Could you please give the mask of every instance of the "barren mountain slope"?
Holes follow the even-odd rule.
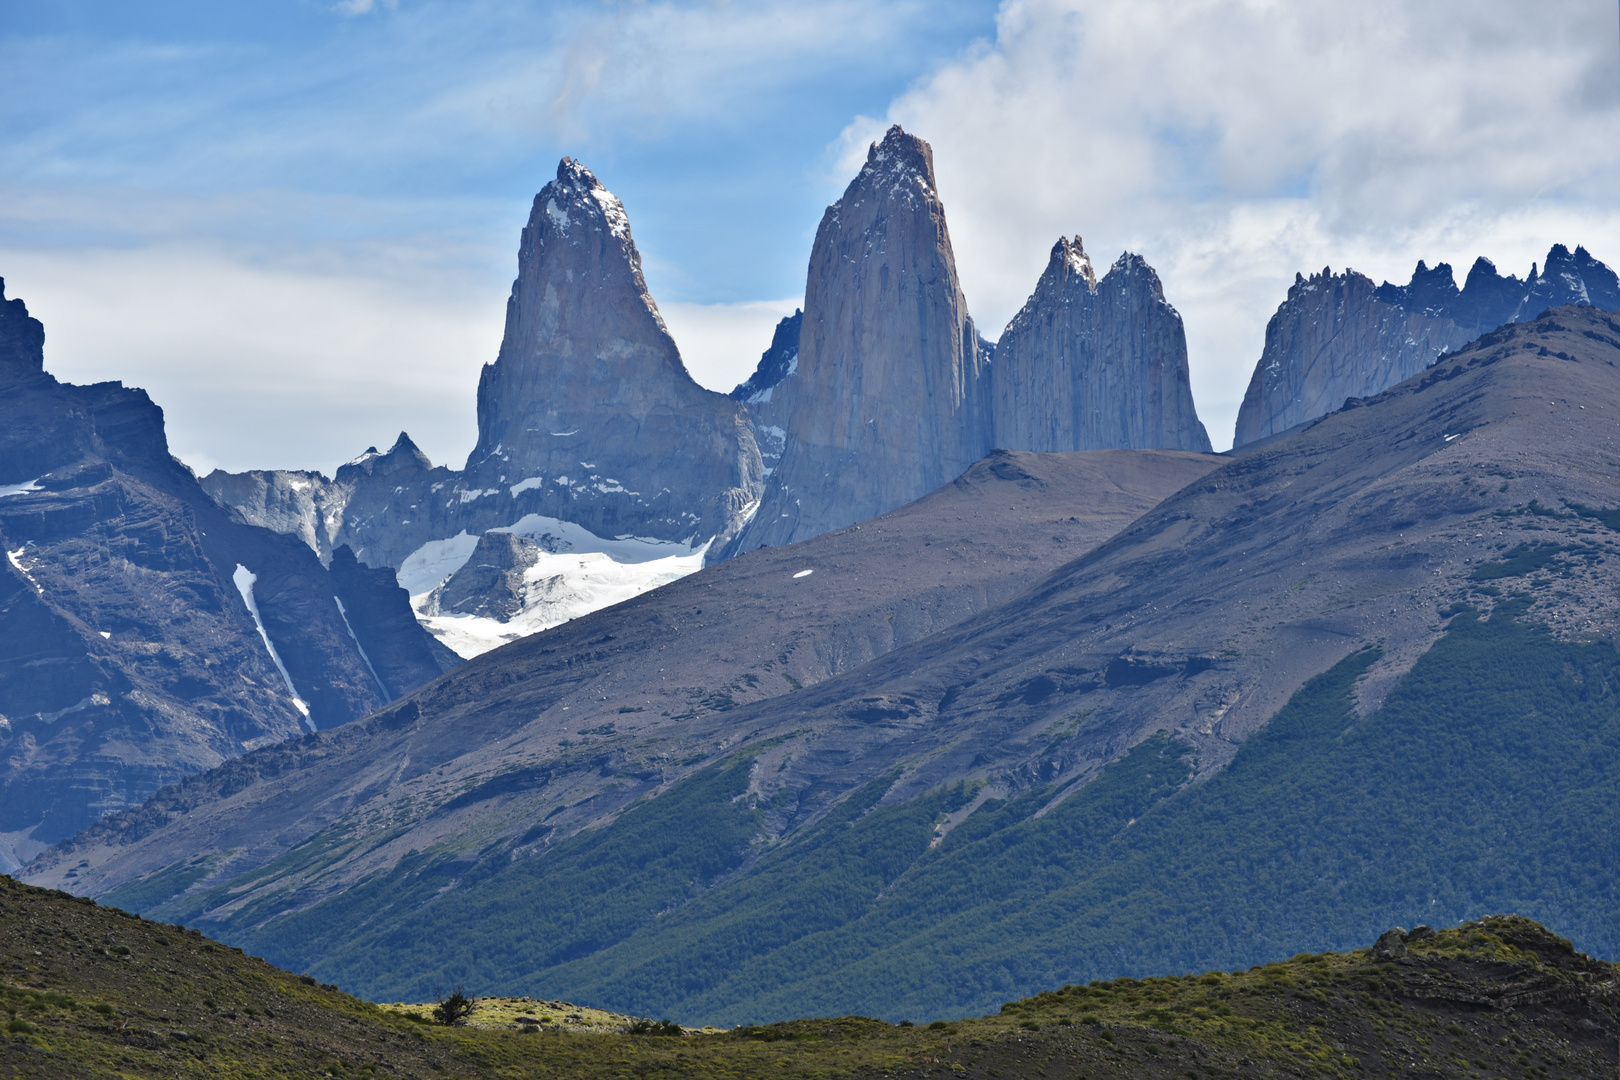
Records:
[[[351,835],[343,857],[323,861],[319,874],[265,879],[272,893],[310,883],[319,896],[435,843],[482,846],[495,836],[522,837],[542,817],[567,832],[601,822],[633,799],[691,771],[734,737],[713,734],[740,705],[787,694],[984,610],[1099,543],[1168,495],[1220,464],[1219,457],[1171,451],[1103,451],[1071,454],[994,453],[944,489],[880,518],[788,548],[764,549],[473,660],[404,711],[268,749],[230,770],[180,786],[33,865],[25,876],[98,895],[177,863],[171,892],[221,881],[265,865],[334,823]]]

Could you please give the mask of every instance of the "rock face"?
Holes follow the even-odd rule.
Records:
[[[623,206],[582,164],[564,158],[554,180],[538,194],[522,243],[501,352],[482,372],[478,392],[479,439],[463,475],[468,486],[504,494],[517,484],[534,483],[523,510],[576,522],[602,537],[631,534],[669,540],[730,536],[761,493],[762,468],[744,408],[728,396],[703,389],[689,375],[648,291]]]
[[[666,544],[671,555],[687,555],[730,540],[759,502],[764,474],[748,406],[730,396],[705,390],[692,381],[648,291],[623,205],[583,165],[566,158],[536,198],[522,241],[501,353],[482,373],[478,390],[479,441],[462,471],[434,465],[403,432],[386,454],[373,447],[326,479],[318,473],[275,471],[209,474],[202,483],[216,500],[256,524],[299,537],[326,562],[345,545],[363,565],[399,571],[413,555],[458,537],[471,541],[496,529],[544,529],[561,522],[582,527],[573,551],[609,551],[626,536]],[[516,595],[507,589],[484,605],[459,590],[456,608],[504,621]],[[791,368],[798,326],[777,333],[785,370]],[[585,595],[565,580],[551,587],[552,596]],[[456,589],[469,589],[478,575],[468,572]],[[765,386],[759,406],[765,411],[773,390]]]
[[[786,439],[786,425],[790,420],[797,380],[799,345],[803,320],[803,310],[796,310],[794,314],[781,320],[775,330],[770,348],[766,350],[752,376],[733,390],[730,396],[748,406],[756,443],[761,453],[764,476],[768,478],[779,464]]]
[[[392,581],[328,573],[310,550],[290,537],[248,525],[219,507],[168,452],[161,411],[143,392],[114,382],[82,387],[59,383],[43,369],[43,328],[18,300],[4,302],[0,285],[0,543],[7,555],[0,576],[0,865],[5,870],[110,811],[139,803],[164,784],[269,742],[356,718],[442,673],[427,637],[410,618],[407,597]]]
[[[509,533],[490,532],[481,536],[470,559],[441,586],[436,600],[439,611],[446,614],[473,614],[508,621],[525,608],[526,586],[523,572],[536,564],[541,548],[531,540]]]
[[[1285,301],[1268,323],[1264,349],[1240,408],[1233,446],[1263,439],[1336,410],[1349,399],[1374,395],[1424,370],[1440,356],[1505,323],[1533,319],[1548,307],[1566,304],[1590,305],[1610,310],[1620,308],[1620,284],[1614,272],[1579,246],[1572,255],[1563,245],[1553,245],[1540,276],[1533,264],[1527,280],[1500,275],[1489,259],[1477,259],[1459,291],[1448,263],[1430,268],[1421,260],[1406,287],[1385,283],[1375,288],[1369,279],[1349,269],[1335,276],[1328,268],[1307,280],[1299,274]]]
[[[1139,255],[1123,254],[1099,283],[1078,236],[1059,239],[1031,298],[1008,325],[996,347],[993,374],[993,429],[996,446],[1038,451],[1065,451],[1122,447],[1181,449],[1208,452],[1212,446],[1193,406],[1185,335],[1179,313],[1166,301],[1157,275]]]
[[[754,548],[790,543],[875,516],[934,490],[994,448],[1040,451],[1162,448],[1207,451],[1211,445],[1192,404],[1182,320],[1165,299],[1157,275],[1139,256],[1124,254],[1099,283],[1078,240],[1060,239],[1032,297],[995,346],[978,335],[960,287],[928,144],[895,126],[871,149],[862,171],[824,216],[812,250],[795,369],[783,362],[785,321],[754,377],[734,391],[755,413],[756,432],[767,453],[783,442],[757,515],[730,545],[710,550],[711,563]]]
[[[796,392],[782,456],[756,516],[727,553],[790,543],[887,512],[951,480],[987,452],[986,357],[960,289],[928,144],[895,126],[870,150],[864,168],[822,218],[811,254],[799,346]]]

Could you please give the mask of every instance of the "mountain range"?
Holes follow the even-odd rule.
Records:
[[[731,1025],[809,1014],[951,1017],[1067,981],[1252,963],[1366,940],[1394,921],[1461,922],[1490,907],[1555,921],[1597,953],[1620,949],[1612,874],[1620,659],[1615,656],[1620,281],[1584,249],[1559,246],[1522,282],[1479,260],[1460,291],[1444,263],[1397,287],[1347,271],[1297,278],[1269,326],[1230,453],[1215,455],[1192,403],[1183,323],[1146,260],[1125,252],[1099,280],[1078,237],[1059,237],[1027,304],[992,343],[967,313],[928,144],[893,127],[822,221],[812,248],[803,309],[781,322],[753,377],[726,396],[693,383],[647,289],[623,205],[580,163],[564,158],[525,227],[501,352],[479,379],[479,442],[461,471],[433,465],[405,434],[336,471],[194,475],[167,453],[160,412],[139,390],[62,385],[43,371],[43,330],[15,300],[0,310],[7,597],[0,601],[8,849],[21,877],[189,925],[375,998],[420,999],[442,983]]]

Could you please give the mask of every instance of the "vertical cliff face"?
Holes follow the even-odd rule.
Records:
[[[1007,327],[995,349],[992,384],[994,440],[998,447],[1034,451],[1068,451],[1119,448],[1166,448],[1208,452],[1212,446],[1192,402],[1184,328],[1178,313],[1165,299],[1157,274],[1138,256],[1124,253],[1099,283],[1078,237],[1059,239],[1031,298]]]
[[[810,259],[793,406],[780,465],[773,473],[760,510],[730,552],[787,543],[857,522],[903,505],[950,480],[990,449],[985,356],[960,287],[928,144],[895,126],[870,149],[864,168],[822,218]]]
[[[1374,289],[1367,278],[1350,270],[1335,276],[1328,270],[1307,280],[1300,276],[1268,325],[1264,350],[1250,383],[1237,419],[1234,446],[1244,445],[1337,410],[1348,398],[1376,394],[1430,366],[1438,357],[1506,323],[1533,319],[1548,307],[1572,304],[1620,309],[1620,278],[1581,246],[1573,254],[1561,244],[1552,246],[1540,275],[1533,264],[1528,279],[1500,275],[1489,259],[1477,258],[1459,291],[1448,263],[1431,268],[1420,260],[1408,285],[1383,284]]]
[[[42,369],[43,328],[17,300],[0,303],[0,548],[0,817],[0,870],[9,871],[41,848],[86,826],[104,813],[141,803],[162,785],[268,742],[357,718],[441,673],[431,641],[411,617],[407,595],[391,580],[331,574],[298,539],[249,524],[216,504],[168,450],[162,412],[143,391],[112,383],[82,386],[60,383]]]
[[[1461,346],[1471,337],[1447,316],[1379,297],[1372,280],[1351,270],[1336,275],[1326,268],[1308,279],[1298,274],[1287,299],[1268,323],[1262,357],[1248,387],[1237,419],[1234,446],[1246,445],[1338,409],[1349,398],[1373,395],[1425,369],[1441,352]]]
[[[632,534],[673,541],[730,535],[761,493],[762,465],[743,406],[726,395],[702,389],[689,375],[647,289],[624,207],[582,164],[564,158],[554,180],[540,191],[522,236],[518,276],[508,303],[505,335],[498,359],[483,370],[478,390],[479,439],[464,472],[467,490],[502,492],[528,482],[521,509],[579,523],[600,536]]]
[[[786,430],[798,384],[797,374],[800,338],[803,320],[803,310],[796,310],[793,315],[782,319],[775,329],[771,345],[765,352],[751,377],[732,391],[731,396],[747,406],[766,477],[770,476],[780,462],[786,439]]]

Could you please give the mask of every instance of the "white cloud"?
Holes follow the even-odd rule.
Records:
[[[710,389],[728,393],[752,374],[769,344],[776,324],[803,304],[801,299],[718,304],[667,303],[659,305],[666,325],[677,342],[688,371],[698,383]]]
[[[196,470],[275,467],[332,469],[371,444],[386,447],[403,427],[433,460],[459,467],[475,440],[475,389],[480,365],[495,358],[500,339],[505,293],[474,276],[454,277],[409,251],[395,251],[362,267],[351,259],[323,268],[249,261],[237,253],[189,245],[161,244],[121,249],[80,249],[64,252],[0,247],[8,296],[22,298],[46,327],[46,369],[63,380],[82,384],[113,379],[144,388],[164,410],[171,451]]]
[[[1354,5],[1318,0],[1008,0],[1000,11],[996,42],[969,51],[895,101],[884,120],[856,119],[841,142],[843,169],[852,173],[870,137],[892,119],[932,142],[962,278],[976,317],[993,330],[1021,306],[1058,234],[1081,232],[1096,262],[1107,263],[1124,247],[1141,252],[1160,270],[1169,297],[1186,318],[1199,408],[1218,445],[1224,444],[1270,317],[1297,269],[1351,265],[1373,276],[1405,281],[1416,258],[1451,261],[1461,275],[1479,253],[1522,275],[1552,242],[1585,243],[1599,257],[1620,264],[1620,76],[1615,5],[1605,0],[1533,6],[1509,0],[1376,0]]]

